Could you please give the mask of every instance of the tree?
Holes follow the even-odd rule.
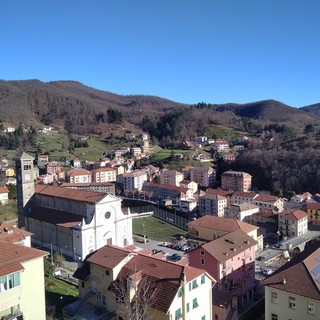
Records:
[[[304,129],[304,134],[308,135],[313,134],[315,130],[314,125],[310,124],[307,124]]]
[[[155,279],[143,273],[144,272],[134,267],[131,269],[123,268],[120,272],[116,280],[112,282],[111,288],[119,305],[117,312],[120,317],[127,320],[134,320],[151,319],[150,308],[155,302],[158,284],[156,283]]]

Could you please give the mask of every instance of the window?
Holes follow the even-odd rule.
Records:
[[[205,282],[205,277],[204,273],[201,277],[201,284],[204,284]]]
[[[315,313],[315,303],[311,301],[308,301],[308,314],[310,314],[314,315]]]
[[[109,270],[105,270],[105,274],[109,276],[110,272],[109,274]]]
[[[201,317],[201,320],[206,320],[206,316],[205,315]]]
[[[213,319],[218,320],[218,314],[215,314],[215,318]]]
[[[199,305],[197,301],[197,298],[196,298],[194,299],[193,300],[193,309],[197,308]]]
[[[186,308],[187,312],[191,311],[190,310],[190,305],[191,304],[187,303]]]
[[[193,290],[192,289],[192,284],[193,283],[189,282],[189,291]]]
[[[2,292],[11,289],[15,287],[20,286],[20,273],[18,272],[13,274],[12,274],[2,277],[0,277],[0,292]]]
[[[204,265],[205,263],[205,259],[203,258],[201,258],[201,265]]]
[[[180,307],[179,309],[175,311],[175,319],[177,320],[182,318],[182,314],[181,309]]]
[[[102,299],[102,305],[105,306],[106,306],[106,295],[101,295]]]
[[[205,255],[205,254],[204,250],[200,250],[200,255]]]
[[[271,292],[271,302],[277,304],[277,293],[275,292]]]
[[[179,298],[183,296],[183,290],[181,287],[178,292],[178,296]]]
[[[192,289],[194,289],[198,287],[197,280],[193,280],[192,285]]]
[[[84,288],[85,286],[85,284],[82,280],[81,285],[81,287]]]
[[[296,309],[295,298],[291,297],[289,297],[289,308],[294,309]]]

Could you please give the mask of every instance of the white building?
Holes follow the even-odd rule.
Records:
[[[52,245],[53,249],[58,251],[62,254],[76,260],[82,259],[89,253],[100,248],[106,244],[113,244],[119,246],[125,246],[133,243],[132,234],[132,223],[130,211],[123,213],[121,209],[121,199],[109,194],[42,185],[35,186],[31,175],[33,171],[33,158],[25,153],[20,157],[15,158],[18,177],[18,185],[17,189],[18,201],[18,211],[19,227],[25,227],[26,230],[33,233],[32,242],[37,245]]]
[[[143,186],[143,182],[147,181],[147,174],[145,171],[141,170],[142,171],[136,171],[125,173],[121,175],[118,176],[117,179],[118,182],[123,184],[124,191],[127,192],[141,191]]]
[[[73,169],[67,172],[66,178],[67,182],[72,183],[84,183],[91,182],[91,174],[88,170],[80,168],[75,168],[77,169]]]
[[[236,205],[231,205],[225,208],[224,209],[224,217],[229,218],[237,219],[238,220],[248,222],[246,217],[249,217],[254,214],[259,212],[260,208],[257,206],[250,204],[234,204]]]

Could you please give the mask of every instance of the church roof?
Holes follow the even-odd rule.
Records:
[[[55,197],[57,198],[68,199],[76,201],[91,203],[93,204],[98,202],[108,195],[104,193],[96,192],[80,190],[76,189],[71,189],[51,186],[49,185],[36,185],[35,192],[36,194]]]

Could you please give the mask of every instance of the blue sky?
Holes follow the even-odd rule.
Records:
[[[154,95],[185,103],[220,103],[233,102],[242,103],[273,98],[296,108],[319,102],[320,62],[320,0],[173,0],[57,0],[53,1],[37,0],[0,1],[0,28],[1,36],[0,59],[0,80],[38,79],[43,81],[64,80],[76,80],[92,87],[120,94],[137,94]]]

